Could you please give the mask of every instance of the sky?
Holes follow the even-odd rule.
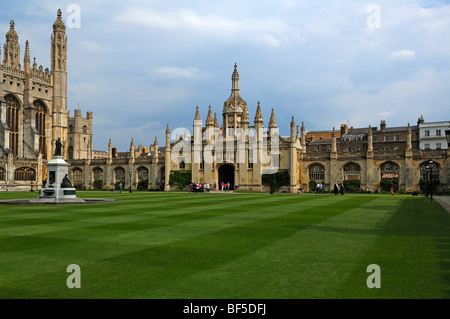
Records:
[[[355,127],[379,126],[384,119],[388,127],[414,125],[422,114],[427,122],[450,121],[450,1],[426,0],[359,1],[329,0],[314,1],[274,0],[155,1],[139,0],[56,1],[52,0],[2,0],[0,6],[0,33],[4,35],[9,29],[9,21],[14,18],[23,60],[25,41],[29,39],[31,58],[36,57],[37,64],[50,68],[50,37],[58,8],[62,10],[68,41],[68,108],[73,116],[73,109],[81,108],[84,117],[87,111],[94,112],[94,150],[106,150],[110,138],[119,151],[127,151],[132,137],[136,145],[150,146],[157,136],[160,146],[165,146],[165,128],[191,131],[197,104],[204,124],[209,104],[221,123],[223,103],[231,94],[231,76],[236,62],[240,78],[240,93],[247,103],[251,125],[260,100],[265,126],[268,124],[273,107],[280,135],[287,136],[292,115],[299,126],[303,121],[307,131],[338,129],[342,123]],[[1,47],[6,39],[1,35],[0,42]]]

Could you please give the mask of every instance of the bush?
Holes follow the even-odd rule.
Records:
[[[382,192],[391,192],[391,184],[395,185],[394,186],[394,192],[398,192],[399,190],[399,182],[397,178],[394,179],[382,178],[380,182],[380,187]]]
[[[360,192],[360,180],[344,180],[343,184],[344,184],[345,193],[346,192],[352,193],[356,193]]]
[[[191,171],[177,171],[170,173],[169,181],[169,185],[177,185],[180,190],[184,189],[186,186],[190,184],[192,179],[192,175]]]
[[[428,181],[424,179],[420,179],[419,184],[420,188],[420,192],[423,193],[427,194],[430,193],[430,184],[431,184],[433,193],[436,193],[438,188],[440,184],[440,180],[433,180],[432,183],[428,180]]]
[[[101,190],[103,185],[103,181],[101,180],[95,180],[93,183],[93,189],[96,190]]]
[[[310,192],[314,192],[316,191],[316,187],[317,183],[315,180],[311,180],[310,182],[309,180],[309,184],[308,182]]]
[[[124,180],[120,180],[120,181],[115,182],[114,187],[115,190],[120,190],[120,183],[122,183],[122,189],[124,189],[125,182]]]
[[[273,174],[263,174],[262,177],[262,184],[267,185],[269,185],[271,190],[271,194],[275,193],[276,192],[283,186],[290,185],[290,177],[289,172],[285,171],[279,171]]]
[[[74,187],[76,190],[86,190],[86,188],[83,184],[79,183],[80,184],[75,184]]]
[[[146,180],[141,180],[138,182],[137,189],[140,190],[148,190],[148,179],[144,179]]]

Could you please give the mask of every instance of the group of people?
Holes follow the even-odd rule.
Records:
[[[320,183],[319,182],[316,186],[316,194],[323,194],[323,185]]]
[[[205,192],[216,191],[217,186],[214,182],[214,184],[204,183],[192,183],[188,185],[188,187],[189,193],[194,192]],[[220,190],[227,192],[231,190],[231,184],[228,182],[224,182],[222,181],[220,185]]]
[[[345,189],[344,185],[341,183],[339,186],[336,182],[334,185],[334,194],[337,195],[340,193],[342,195],[344,195]]]
[[[230,189],[230,183],[228,182],[226,183],[222,181],[221,184],[221,190],[224,191],[229,191]]]
[[[342,195],[344,195],[345,191],[345,188],[342,182],[341,184],[335,183],[334,186],[334,194],[337,195],[340,193]],[[323,184],[319,182],[316,186],[316,194],[323,194],[324,191]]]
[[[192,183],[188,185],[189,193],[194,192],[209,192],[212,190],[214,191],[216,188],[216,184],[202,183]]]

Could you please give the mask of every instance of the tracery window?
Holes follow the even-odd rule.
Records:
[[[46,158],[46,125],[47,113],[45,105],[39,100],[38,100],[33,103],[36,112],[35,115],[35,125],[39,135],[39,152],[42,154],[43,158]]]
[[[14,156],[18,156],[19,144],[19,117],[20,103],[14,95],[10,94],[5,96],[6,108],[6,121],[8,126],[10,130],[9,137],[9,147],[10,151]]]

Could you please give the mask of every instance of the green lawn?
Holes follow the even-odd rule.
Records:
[[[287,298],[450,298],[450,215],[436,203],[425,199],[404,196],[322,195],[259,194],[255,193],[225,194],[200,194],[149,192],[118,193],[114,192],[77,192],[78,197],[106,197],[119,199],[116,203],[81,205],[56,205],[22,206],[0,205],[0,298]],[[369,289],[366,284],[367,276],[366,267],[375,263],[381,267],[381,289]],[[66,267],[75,263],[81,267],[81,289],[68,289]],[[2,193],[0,199],[36,197],[37,193]]]

